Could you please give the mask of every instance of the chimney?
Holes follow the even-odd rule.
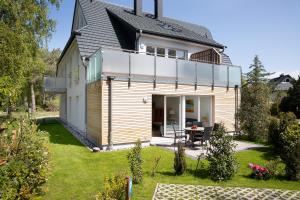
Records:
[[[155,18],[159,20],[161,20],[163,16],[163,0],[154,0],[154,8]]]
[[[142,14],[142,0],[134,0],[134,14],[138,16],[141,16]]]

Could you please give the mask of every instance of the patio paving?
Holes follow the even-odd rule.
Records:
[[[151,141],[151,145],[156,146],[158,146],[174,151],[178,148],[174,147],[174,138],[158,137],[152,137]],[[196,148],[186,147],[185,146],[185,151],[186,155],[194,159],[197,159],[198,156],[202,154],[206,155],[206,149],[202,149],[202,147],[198,146],[194,147]],[[237,151],[241,151],[253,148],[265,147],[264,145],[247,142],[241,141],[235,141],[233,142],[237,145],[235,150]],[[198,143],[197,141],[196,145]]]
[[[230,187],[209,186],[195,185],[170,184],[162,184],[158,183],[156,187],[153,198],[153,200],[189,200],[212,199],[218,199],[229,200],[233,199],[248,200],[269,200],[273,199],[291,200],[300,200],[300,191],[292,190],[270,189],[260,188],[262,189],[256,188]]]

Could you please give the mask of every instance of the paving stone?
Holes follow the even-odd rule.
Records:
[[[208,200],[213,199],[232,200],[230,199],[249,200],[270,200],[274,199],[279,200],[300,200],[300,191],[294,190],[269,189],[252,188],[234,187],[205,186],[199,185],[194,185],[172,184],[157,184],[157,186],[152,200],[199,200],[206,199]]]

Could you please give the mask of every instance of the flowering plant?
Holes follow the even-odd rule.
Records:
[[[256,164],[249,163],[249,168],[251,168],[253,172],[252,171],[252,176],[257,179],[261,179],[266,180],[270,178],[271,176],[269,170],[266,168]]]

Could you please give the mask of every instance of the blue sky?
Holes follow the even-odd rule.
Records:
[[[227,46],[226,53],[231,57],[233,64],[242,66],[244,72],[247,72],[249,67],[252,62],[254,55],[258,54],[266,69],[270,72],[283,73],[289,73],[295,77],[300,73],[300,52],[300,0],[200,0],[164,0],[164,16],[166,16],[206,26],[212,33],[215,40]],[[74,0],[63,0],[60,10],[51,9],[50,17],[55,19],[57,23],[56,30],[49,43],[49,49],[58,48],[63,49],[70,35],[74,4]],[[153,0],[143,0],[143,7],[144,11],[153,12]],[[133,4],[133,0],[106,0],[106,1],[131,7]]]

